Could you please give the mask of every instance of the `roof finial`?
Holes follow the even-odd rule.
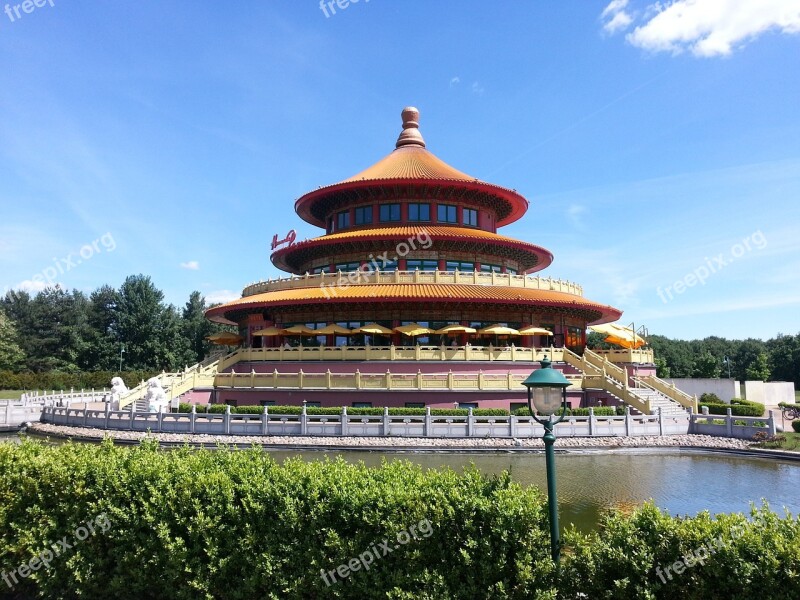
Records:
[[[400,148],[404,146],[414,146],[425,147],[425,142],[418,128],[419,112],[415,107],[405,107],[401,113],[403,121],[403,130],[397,140],[396,148]]]

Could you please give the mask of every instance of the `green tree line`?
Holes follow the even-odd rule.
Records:
[[[673,339],[659,335],[647,336],[648,345],[653,348],[659,377],[688,378],[692,377],[705,378],[731,377],[737,380],[792,381],[797,389],[800,379],[800,335],[779,335],[766,341],[753,338],[735,340],[714,336],[696,340]],[[592,332],[587,339],[587,347],[604,349],[614,347],[603,341],[604,335]]]
[[[224,328],[205,319],[204,314],[209,307],[200,292],[193,290],[182,310],[164,302],[164,295],[146,275],[132,275],[117,289],[105,284],[88,295],[78,290],[67,291],[59,287],[48,288],[34,295],[24,291],[10,290],[0,301],[0,371],[39,373],[115,372],[119,370],[121,357],[123,371],[172,371],[202,361],[212,349],[205,337]]]

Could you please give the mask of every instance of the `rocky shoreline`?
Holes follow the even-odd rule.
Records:
[[[116,443],[135,444],[146,438],[154,439],[165,445],[215,446],[221,444],[241,447],[255,445],[277,449],[352,449],[444,451],[541,451],[544,447],[542,438],[451,438],[323,436],[259,436],[157,433],[107,430],[84,427],[72,427],[33,422],[27,431],[33,435],[90,441],[97,441],[110,436]],[[718,450],[750,450],[750,441],[702,435],[681,435],[626,437],[559,437],[556,446],[558,450],[637,448],[692,448]]]

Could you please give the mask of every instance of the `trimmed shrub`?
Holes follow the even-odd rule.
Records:
[[[795,432],[800,433],[800,420],[793,420],[792,423],[792,427],[794,431]]]
[[[700,408],[707,406],[710,414],[723,415],[727,414],[727,409],[730,408],[732,416],[740,416],[759,417],[763,415],[765,408],[763,404],[744,400],[740,400],[735,404],[733,403],[729,405],[724,403],[718,404],[699,404]]]
[[[395,598],[399,599],[542,598],[538,590],[553,590],[555,572],[549,557],[546,503],[538,490],[512,483],[508,474],[488,477],[473,469],[458,474],[450,470],[427,470],[405,461],[390,461],[377,468],[349,464],[340,459],[308,462],[295,458],[279,464],[260,449],[245,451],[193,451],[186,448],[162,453],[152,441],[133,449],[103,445],[69,444],[54,448],[28,441],[19,444],[0,444],[0,569],[8,573],[64,537],[74,545],[45,568],[20,581],[14,590],[21,598],[148,599],[216,599]],[[357,568],[346,579],[335,572],[340,565],[351,565],[372,548],[378,553],[369,569]],[[101,516],[106,527],[80,541],[74,540],[76,530]]]
[[[711,393],[703,393],[699,399],[699,404],[724,404],[722,400],[715,394]]]
[[[616,407],[594,407],[594,412],[595,416],[614,416],[619,414]],[[589,416],[589,407],[582,407],[580,408],[568,408],[565,415],[572,416]],[[530,413],[527,407],[523,407],[514,411],[515,416],[530,416]],[[622,414],[624,414],[624,407]]]
[[[100,390],[111,387],[110,381],[113,377],[118,376],[117,372],[110,371],[80,372],[71,373],[56,371],[37,373],[28,372],[16,373],[9,371],[0,371],[0,389],[7,389],[28,391],[33,390],[51,390],[64,391],[86,389],[93,389]],[[148,379],[160,373],[155,371],[125,371],[121,375],[127,386],[131,388]]]
[[[424,469],[404,461],[385,462],[377,469],[339,460],[309,461],[293,458],[280,464],[260,449],[195,451],[185,448],[163,452],[150,440],[135,448],[69,443],[56,447],[26,440],[19,444],[0,444],[0,570],[10,574],[62,539],[71,544],[42,568],[15,582],[14,597],[57,599],[241,600],[260,597],[273,600],[391,598],[399,600],[456,600],[472,598],[552,600],[582,598],[615,600],[668,599],[792,600],[800,596],[800,520],[775,514],[766,506],[751,509],[750,516],[702,513],[694,517],[672,517],[649,502],[628,514],[615,510],[603,515],[597,532],[583,533],[569,527],[564,534],[561,568],[556,571],[550,559],[546,500],[538,490],[513,483],[507,473],[487,477],[476,470]],[[367,570],[357,559],[377,552]]]

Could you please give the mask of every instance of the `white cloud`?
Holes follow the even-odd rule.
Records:
[[[35,294],[42,291],[48,287],[54,287],[60,284],[49,283],[45,282],[43,278],[39,278],[35,280],[25,280],[14,286],[14,289],[27,292],[31,294]]]
[[[452,87],[459,84],[461,80],[460,81],[460,77],[456,76],[454,76],[450,81],[450,87]]]
[[[603,26],[607,32],[613,34],[628,27],[633,21],[633,17],[625,10],[629,0],[612,0],[603,11],[600,18],[606,20]]]
[[[180,267],[184,269],[191,270],[199,270],[200,268],[199,262],[194,260],[192,261],[184,262],[180,263]]]
[[[626,40],[634,46],[653,52],[671,52],[676,55],[687,50],[700,57],[724,56],[765,32],[773,30],[786,34],[800,33],[800,0],[675,0],[664,4],[660,2],[650,3],[643,12],[644,17],[634,30],[626,35]],[[633,20],[630,12],[626,12],[627,0],[613,0],[601,14],[606,31],[614,33],[629,26]]]
[[[584,224],[581,215],[586,212],[586,207],[581,205],[573,204],[569,206],[566,212],[566,216],[570,221],[576,228],[582,228]]]
[[[226,303],[240,298],[242,294],[228,290],[218,290],[210,292],[205,295],[206,304]]]
[[[484,93],[485,89],[478,81],[476,81],[472,83],[471,89],[474,94],[481,95]]]

